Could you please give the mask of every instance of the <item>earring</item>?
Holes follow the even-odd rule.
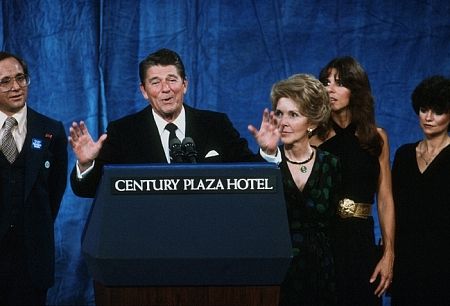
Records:
[[[313,133],[314,129],[313,131],[313,128],[307,128],[307,134],[309,138],[312,137]]]

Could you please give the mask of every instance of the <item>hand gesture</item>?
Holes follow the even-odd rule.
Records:
[[[91,166],[93,162],[98,155],[103,143],[108,136],[105,134],[101,135],[97,142],[94,142],[84,122],[80,120],[80,123],[73,122],[70,128],[70,135],[67,139],[72,147],[73,151],[77,158],[79,167],[82,172]]]
[[[374,283],[378,276],[380,281],[374,293],[379,297],[381,297],[391,285],[393,277],[393,265],[394,259],[392,253],[386,252],[376,266],[374,271],[370,279],[370,283]]]
[[[278,127],[278,123],[275,116],[273,111],[270,111],[266,108],[263,113],[261,125],[259,130],[252,125],[248,125],[248,129],[255,139],[263,152],[269,155],[274,155],[277,151],[280,138],[280,133]]]

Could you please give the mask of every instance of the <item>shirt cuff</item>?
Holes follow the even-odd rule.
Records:
[[[277,148],[277,151],[275,155],[270,155],[265,153],[263,150],[259,149],[259,152],[262,158],[266,160],[268,162],[272,163],[276,163],[277,165],[281,163],[282,159],[281,158],[281,154],[279,148]]]
[[[77,179],[81,180],[88,174],[89,174],[94,167],[95,163],[95,159],[92,164],[89,168],[82,172],[80,171],[78,159],[76,163]]]

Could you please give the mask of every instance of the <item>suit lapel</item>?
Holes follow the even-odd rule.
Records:
[[[42,163],[45,163],[44,158],[45,153],[47,150],[52,135],[49,131],[45,131],[45,126],[41,124],[32,109],[28,108],[27,113],[27,134],[23,148],[26,158],[25,189],[25,202],[39,173],[39,169],[42,167]],[[48,163],[47,167],[50,167]]]
[[[195,140],[194,141],[196,144],[202,141],[206,138],[207,130],[205,130],[206,122],[205,123],[205,118],[201,118],[197,112],[192,108],[186,105],[184,105],[184,107],[186,111],[186,137],[190,137]]]
[[[150,163],[162,163],[166,162],[165,154],[156,123],[153,116],[151,107],[149,106],[140,113],[137,119],[138,122],[135,135],[138,137],[142,145],[141,150],[142,154],[145,154],[145,160]]]
[[[186,119],[186,137],[191,137],[196,145],[196,148],[198,152],[198,158],[203,159],[205,153],[204,150],[206,147],[208,131],[208,123],[204,121],[207,118],[202,118],[197,112],[196,110],[184,104],[185,109]]]

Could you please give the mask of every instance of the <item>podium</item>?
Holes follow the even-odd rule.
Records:
[[[240,163],[236,164],[188,164],[106,165],[82,238],[82,249],[89,271],[95,281],[96,305],[140,305],[251,306],[278,305],[279,285],[283,280],[291,260],[291,244],[280,171],[275,165],[267,163]]]

